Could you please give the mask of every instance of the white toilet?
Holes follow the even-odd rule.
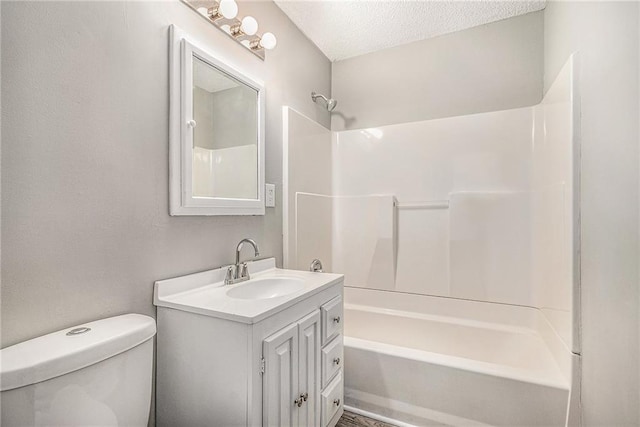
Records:
[[[137,314],[129,314],[96,321],[43,336],[0,350],[0,407],[2,427],[43,426],[147,426],[150,411],[152,384],[153,340],[156,330],[155,321],[150,317]]]

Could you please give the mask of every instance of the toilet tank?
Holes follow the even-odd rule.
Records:
[[[153,337],[156,331],[155,320],[149,317],[137,314],[128,314],[92,322],[46,335],[0,350],[0,418],[2,427],[33,426],[147,426],[151,401],[153,352]]]

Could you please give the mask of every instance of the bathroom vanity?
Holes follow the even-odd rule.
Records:
[[[274,258],[247,264],[251,279],[241,284],[223,285],[227,269],[223,268],[156,282],[153,302],[158,310],[156,410],[158,426],[236,425],[249,426],[335,426],[343,411],[343,275],[276,269]]]

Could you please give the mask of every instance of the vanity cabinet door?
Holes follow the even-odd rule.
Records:
[[[298,322],[299,338],[299,391],[300,395],[304,396],[303,403],[299,408],[299,425],[305,427],[320,426],[320,351],[321,347],[320,338],[320,312],[317,310]]]
[[[320,363],[321,341],[321,319],[320,310],[316,310],[305,317],[265,339],[263,343],[263,355],[265,362],[265,370],[263,378],[263,426],[289,426],[312,427],[320,426],[320,406],[321,368]]]
[[[265,370],[263,378],[263,426],[284,427],[291,427],[298,426],[298,407],[294,402],[298,397],[299,349],[298,342],[299,338],[298,323],[294,323],[265,339],[263,343],[263,356],[265,360]]]

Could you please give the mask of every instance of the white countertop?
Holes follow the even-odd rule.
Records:
[[[285,278],[297,278],[303,281],[299,291],[278,297],[262,299],[239,299],[228,296],[227,291],[233,287],[240,286],[250,282],[244,282],[232,285],[224,285],[224,279],[226,272],[226,267],[155,282],[154,297],[154,305],[250,324],[256,323],[317,293],[344,280],[342,274],[321,273],[293,270],[279,269],[275,267],[275,258],[267,259],[248,263],[251,279],[280,277]]]

